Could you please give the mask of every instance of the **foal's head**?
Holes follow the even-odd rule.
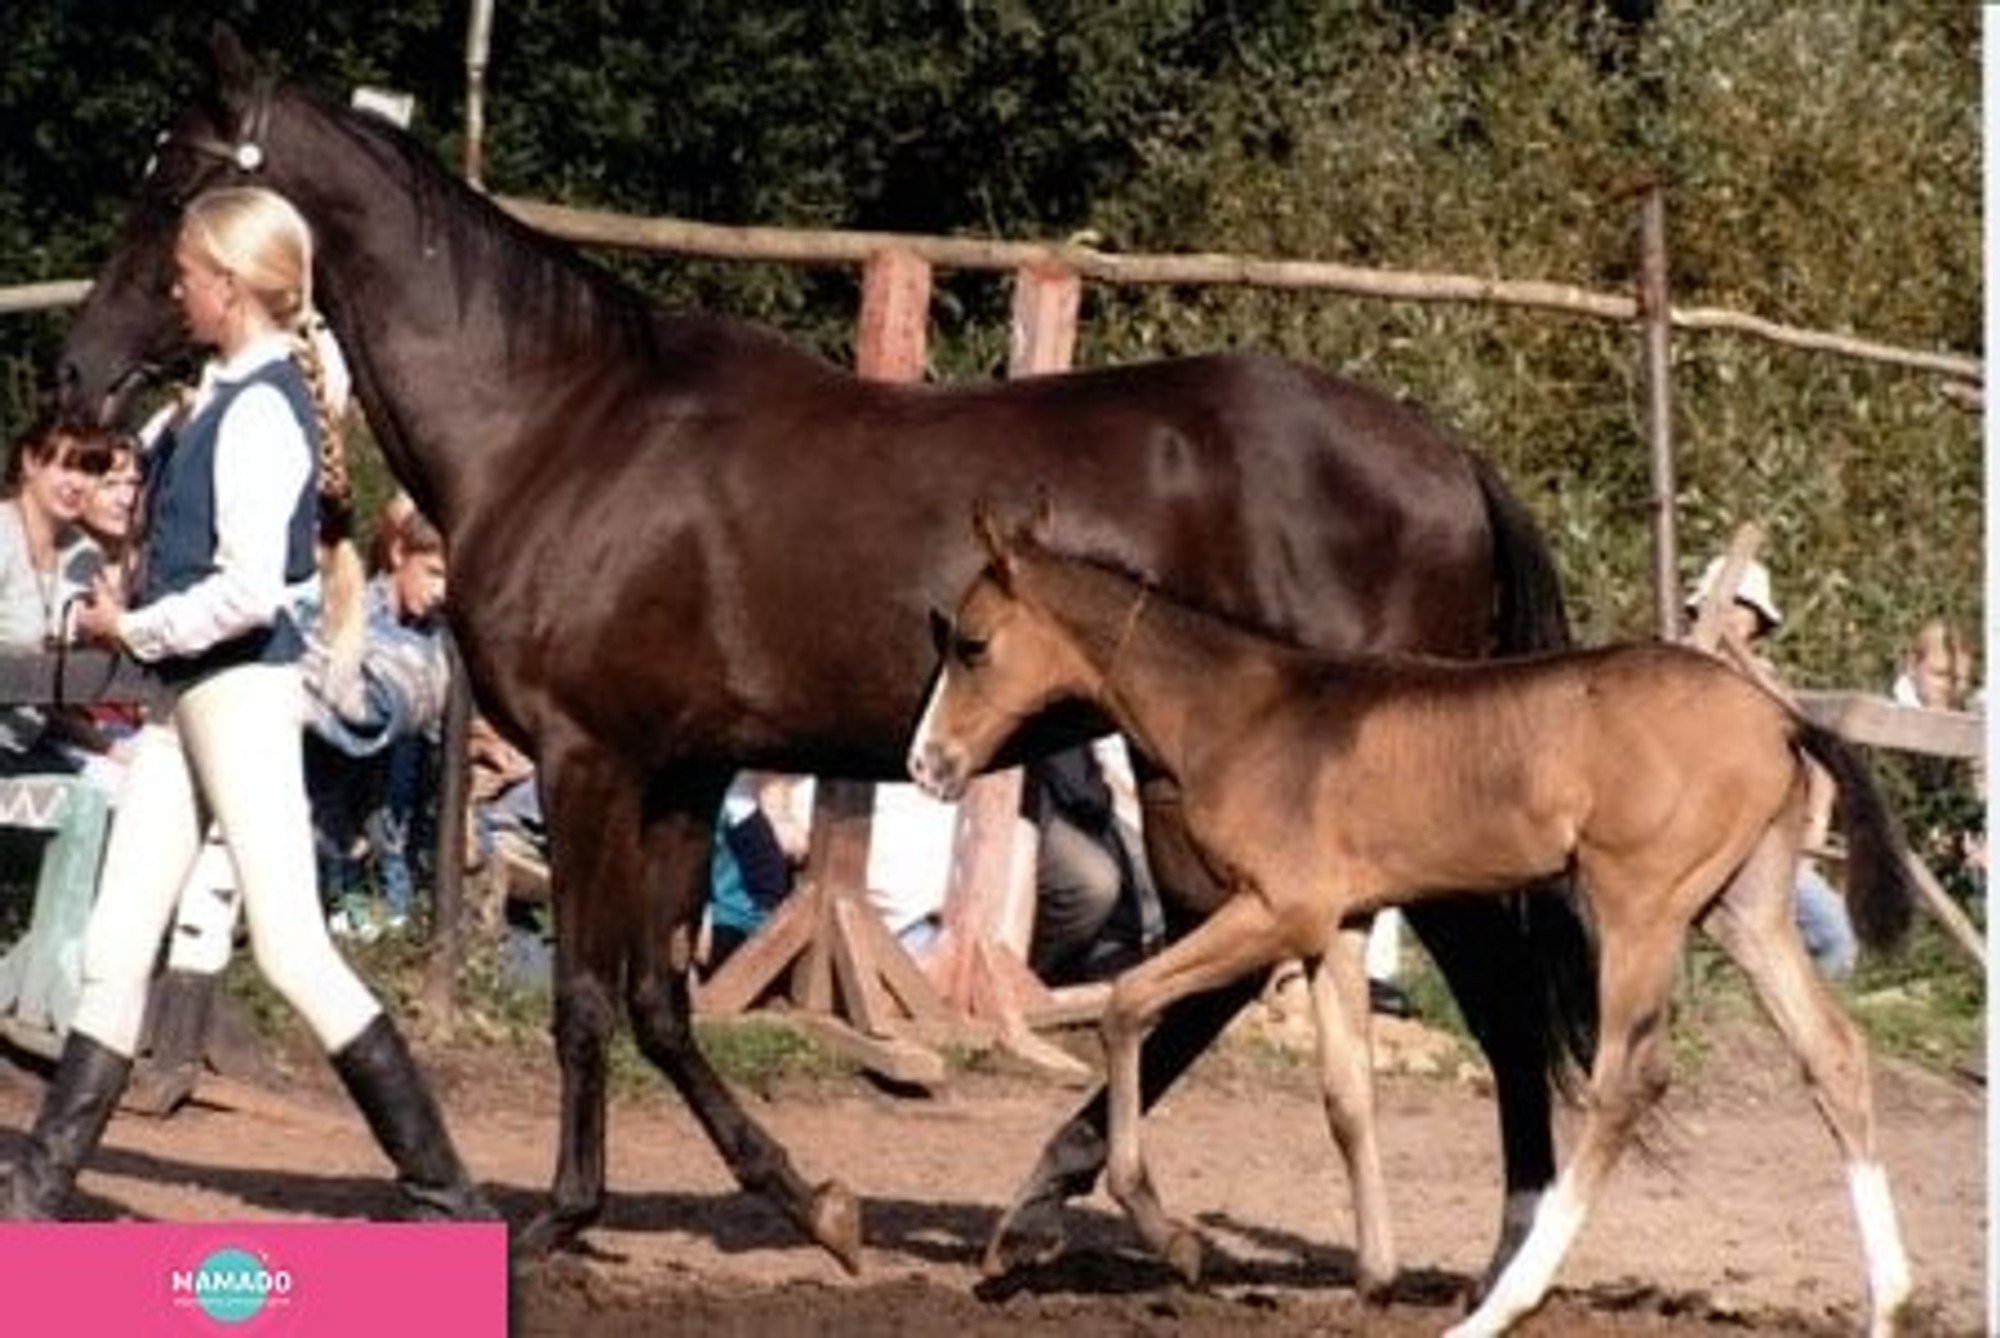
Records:
[[[1071,628],[1042,599],[1062,573],[1041,543],[1050,518],[1046,510],[1008,534],[983,507],[975,514],[974,527],[987,555],[986,564],[961,597],[950,619],[936,614],[932,625],[941,667],[911,743],[907,765],[913,780],[939,799],[957,799],[975,773],[988,766],[1021,723],[1062,699],[1088,695],[1099,677]]]

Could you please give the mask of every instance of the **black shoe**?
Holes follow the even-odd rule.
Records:
[[[1375,1014],[1398,1018],[1411,1018],[1415,1012],[1414,1005],[1401,988],[1392,982],[1370,978],[1369,983],[1370,1010]]]

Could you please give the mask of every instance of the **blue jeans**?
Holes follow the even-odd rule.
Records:
[[[1852,971],[1858,954],[1858,945],[1844,899],[1812,863],[1801,861],[1795,883],[1795,919],[1808,952],[1823,975],[1831,979],[1842,979]]]

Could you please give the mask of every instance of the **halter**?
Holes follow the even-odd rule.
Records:
[[[1098,690],[1100,697],[1108,692],[1112,677],[1124,650],[1134,632],[1151,593],[1149,588],[1142,586],[1136,598],[1126,612],[1119,632],[1103,670],[1099,675]]]
[[[258,77],[254,85],[242,135],[234,144],[214,136],[163,131],[156,142],[158,146],[176,146],[227,164],[246,174],[258,172],[269,161],[262,142],[266,138],[274,83],[269,75]]]

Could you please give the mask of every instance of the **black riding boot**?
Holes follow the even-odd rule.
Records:
[[[219,977],[214,973],[169,969],[160,976],[154,999],[155,1012],[150,1054],[139,1062],[120,1105],[125,1109],[156,1117],[167,1117],[193,1096],[204,1063],[210,1019]]]
[[[333,1065],[398,1174],[399,1187],[410,1201],[414,1219],[497,1220],[499,1216],[470,1179],[455,1150],[434,1097],[401,1036],[386,1014],[380,1014],[349,1044],[332,1056]]]
[[[62,1210],[82,1164],[98,1145],[130,1073],[132,1060],[73,1030],[68,1035],[36,1121],[24,1147],[15,1162],[0,1201],[0,1219],[19,1221],[53,1220]]]

